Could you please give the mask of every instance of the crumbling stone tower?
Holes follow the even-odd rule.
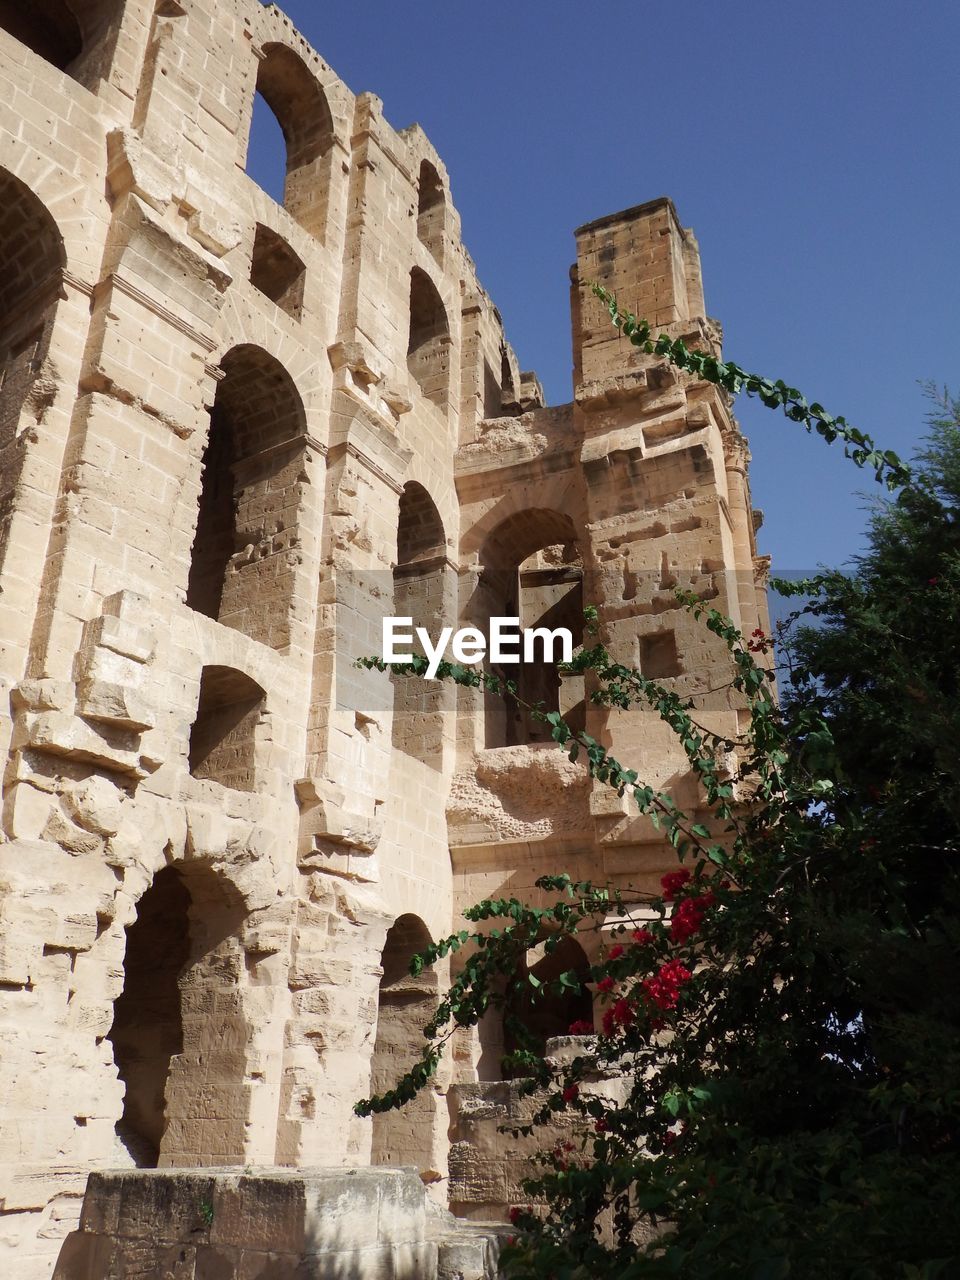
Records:
[[[620,342],[588,288],[598,278],[671,333],[719,351],[719,329],[705,317],[696,242],[664,198],[581,227],[573,276],[574,401],[547,409],[534,374],[522,373],[461,241],[445,168],[418,126],[395,132],[373,94],[353,95],[275,7],[246,0],[0,0],[0,75],[7,107],[0,125],[0,746],[5,771],[0,852],[0,1243],[24,1280],[48,1276],[91,1169],[124,1166],[415,1164],[465,1216],[494,1216],[511,1197],[517,1170],[487,1131],[503,1106],[502,1031],[493,1022],[460,1039],[433,1092],[408,1112],[372,1124],[353,1115],[352,1102],[394,1075],[436,999],[436,977],[409,978],[411,952],[451,930],[465,901],[499,891],[526,893],[545,870],[655,882],[669,856],[650,830],[552,747],[514,705],[358,672],[349,657],[376,650],[385,611],[473,623],[502,612],[579,627],[583,602],[595,604],[612,651],[695,696],[715,687],[722,656],[675,606],[674,585],[704,589],[749,630],[765,615],[742,441],[724,396]],[[579,719],[648,777],[696,807],[696,786],[659,724],[600,714],[577,684],[536,666],[522,671],[523,688]],[[244,171],[256,93],[280,119],[288,149],[284,204],[274,203]],[[569,1008],[538,1013],[543,1040],[567,1029]],[[733,732],[738,708],[714,695],[705,712]],[[564,961],[583,970],[592,956],[587,944]]]

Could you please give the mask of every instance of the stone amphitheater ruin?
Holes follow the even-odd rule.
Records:
[[[444,165],[418,126],[395,131],[374,94],[351,92],[276,7],[238,0],[0,0],[0,380],[0,747],[5,763],[0,860],[0,1272],[20,1280],[116,1277],[471,1276],[490,1268],[496,1224],[517,1195],[525,1152],[496,1131],[518,1105],[515,1086],[499,1077],[504,1034],[496,1017],[458,1036],[434,1086],[415,1105],[372,1122],[355,1116],[353,1102],[393,1079],[414,1050],[445,975],[409,976],[410,954],[456,927],[463,905],[496,892],[529,896],[545,871],[655,885],[669,857],[652,830],[557,751],[516,707],[464,690],[358,672],[351,658],[377,649],[383,612],[478,624],[501,612],[582,629],[583,600],[596,604],[612,652],[693,696],[710,688],[724,656],[675,604],[675,584],[709,591],[746,630],[765,623],[764,562],[757,558],[743,441],[724,395],[621,342],[588,286],[599,278],[668,332],[717,352],[721,332],[705,314],[696,241],[665,198],[581,226],[572,273],[573,401],[546,408],[536,376],[521,370],[463,244]],[[693,808],[698,790],[663,726],[602,712],[585,700],[583,682],[532,665],[519,675],[524,692],[568,714]],[[287,177],[282,207],[244,169],[256,94],[277,116],[286,139]],[[554,1004],[536,1011],[535,1030],[545,1043],[591,1010]],[[600,941],[536,962],[586,970]],[[708,713],[731,733],[739,711],[724,701]]]

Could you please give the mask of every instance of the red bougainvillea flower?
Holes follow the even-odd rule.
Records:
[[[681,961],[675,959],[664,964],[655,976],[644,980],[641,985],[648,998],[655,1007],[661,1010],[669,1010],[675,1008],[678,999],[680,987],[692,977],[691,971],[684,966]]]
[[[660,878],[663,892],[663,896],[666,901],[672,901],[681,888],[691,879],[691,872],[686,869],[681,869],[675,872],[669,873]]]
[[[511,1224],[516,1224],[520,1216],[521,1212],[520,1208],[516,1206],[512,1206],[509,1210],[508,1215]]]
[[[672,916],[670,930],[672,939],[681,944],[700,930],[705,913],[715,903],[715,896],[711,890],[699,896],[685,899],[679,903]]]
[[[650,931],[644,928],[639,928],[634,930],[631,936],[634,942],[639,945],[648,945],[655,942],[655,937]]]
[[[579,1086],[575,1083],[574,1083],[567,1086],[562,1093],[563,1102],[573,1102],[579,1095]]]
[[[594,1026],[592,1022],[580,1019],[573,1022],[569,1027],[569,1035],[592,1035],[594,1032]]]
[[[608,1132],[608,1126],[605,1118],[602,1117],[596,1120],[594,1127],[596,1133],[601,1134]]]
[[[598,991],[606,993],[611,991],[615,984],[614,980],[610,975],[606,975],[597,982],[597,987]]]
[[[612,1008],[612,1019],[614,1023],[624,1027],[629,1026],[634,1020],[636,1012],[635,1007],[632,1002],[624,998],[615,1002]]]
[[[624,950],[623,946],[619,944],[615,944],[609,951],[609,959],[614,960],[618,958],[623,954]]]

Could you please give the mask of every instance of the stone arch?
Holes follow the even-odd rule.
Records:
[[[409,373],[419,386],[424,396],[445,411],[449,403],[450,361],[451,334],[447,312],[439,292],[427,273],[417,266],[410,273],[410,316],[407,364]]]
[[[419,1056],[423,1043],[422,1030],[437,1008],[437,976],[432,968],[417,977],[410,975],[410,960],[432,942],[429,930],[420,918],[409,913],[399,917],[388,932],[381,958],[382,975],[379,988],[377,1034],[371,1064],[371,1091],[381,1093],[393,1088],[399,1078]],[[416,1165],[422,1172],[434,1166],[434,1142],[437,1113],[436,1093],[428,1087],[402,1109],[374,1115],[371,1163],[375,1165]]]
[[[571,632],[575,646],[581,642],[583,625],[583,569],[575,526],[568,514],[554,510],[533,508],[513,513],[488,532],[481,549],[481,577],[470,609],[478,624],[485,627],[493,616],[519,617],[521,630],[566,628]],[[548,727],[531,716],[522,704],[541,704],[546,711],[561,711],[576,728],[582,725],[584,715],[582,678],[560,676],[553,663],[539,659],[503,667],[498,674],[517,683],[518,699],[484,695],[484,740],[486,748],[521,745],[550,739]]]
[[[394,615],[400,617],[412,617],[414,627],[423,626],[434,637],[447,620],[451,611],[447,588],[446,536],[440,513],[429,492],[419,482],[411,481],[405,485],[399,502],[397,560],[394,570]],[[449,699],[442,683],[395,675],[392,679],[394,694],[392,730],[392,745],[398,750],[438,769],[442,767],[444,708]]]
[[[195,610],[276,649],[286,649],[290,639],[290,608],[293,594],[306,427],[303,403],[292,379],[280,362],[261,348],[246,344],[232,348],[221,361],[223,374],[210,415],[210,431],[204,457],[202,483],[186,601]]]
[[[514,568],[544,546],[573,544],[577,542],[576,529],[570,516],[563,511],[546,508],[525,508],[503,518],[484,537],[481,552],[481,561],[484,567],[499,569]]]
[[[554,940],[543,940],[526,955],[505,994],[502,1016],[486,1017],[481,1027],[481,1054],[477,1069],[481,1080],[493,1080],[527,1074],[521,1068],[502,1063],[502,1058],[521,1048],[520,1026],[532,1037],[534,1051],[542,1054],[549,1039],[569,1035],[571,1025],[579,1021],[593,1023],[593,1005],[591,992],[586,985],[590,980],[590,963],[582,946],[575,938],[565,934]],[[555,992],[551,986],[565,973],[573,973],[581,984],[580,990],[572,989]],[[535,987],[529,981],[531,974],[541,986]]]
[[[94,88],[98,80],[107,75],[123,10],[122,0],[0,0],[0,27],[58,69],[65,72],[87,88]]]
[[[404,486],[399,503],[397,567],[409,567],[435,561],[446,554],[446,538],[442,519],[436,504],[426,488],[417,481],[411,481]]]
[[[446,195],[442,180],[435,166],[428,160],[424,159],[420,164],[417,189],[418,197],[417,222],[417,236],[438,262],[442,261],[443,237],[446,214]]]
[[[50,342],[65,263],[64,243],[55,222],[45,206],[21,180],[0,168],[0,561],[4,554],[16,491],[19,483],[31,427],[35,428],[56,393],[55,372],[49,363]]]
[[[333,119],[325,92],[316,78],[297,53],[282,43],[268,41],[263,45],[256,83],[256,96],[273,114],[281,128],[286,146],[286,171],[283,202],[291,216],[321,241],[325,238],[332,176],[331,165],[335,135]]]
[[[117,1124],[118,1138],[139,1167],[232,1164],[244,1163],[251,1090],[247,1077],[247,1054],[254,1032],[242,1009],[246,959],[238,936],[248,911],[238,890],[204,864],[180,863],[161,868],[139,900],[136,918],[126,931],[123,990],[114,1003],[114,1019],[108,1035],[124,1091],[123,1112]]]

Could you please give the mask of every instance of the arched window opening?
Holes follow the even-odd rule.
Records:
[[[254,94],[253,110],[248,145],[246,172],[274,202],[283,206],[287,173],[287,149],[283,130],[278,119],[260,91]]]
[[[553,942],[543,941],[529,953],[506,993],[502,1021],[502,1038],[497,1042],[497,1020],[488,1019],[482,1056],[478,1068],[483,1079],[513,1078],[527,1074],[521,1067],[501,1061],[503,1057],[523,1048],[542,1055],[549,1039],[570,1035],[570,1027],[577,1022],[593,1023],[592,994],[586,985],[590,980],[590,966],[582,947],[574,938],[564,935]],[[562,974],[572,974],[580,984],[580,989],[565,987],[554,990]],[[530,1043],[523,1041],[519,1031],[521,1027],[533,1039]],[[539,985],[535,987],[528,979],[531,974]]]
[[[443,238],[446,208],[445,194],[442,182],[436,169],[429,161],[425,160],[420,165],[418,185],[418,205],[417,236],[439,262],[442,257]]]
[[[419,483],[411,482],[404,487],[399,506],[397,563],[394,572],[394,614],[398,617],[412,617],[414,627],[425,627],[432,636],[437,635],[448,614],[446,594],[446,538],[440,514],[428,492]],[[445,689],[442,682],[395,676],[392,680],[394,695],[392,742],[396,749],[438,769],[442,767]]]
[[[4,551],[29,433],[24,428],[37,425],[56,393],[55,370],[48,363],[48,350],[65,259],[58,228],[44,206],[22,182],[0,169],[0,560]]]
[[[410,311],[410,324],[408,350],[408,370],[426,397],[443,410],[447,407],[449,396],[450,334],[448,317],[442,300],[432,281],[419,267],[411,270]]]
[[[251,284],[295,320],[301,320],[305,277],[305,264],[288,244],[270,228],[257,224],[255,235],[251,267]]]
[[[483,364],[483,418],[488,419],[500,416],[502,409],[502,398],[501,385],[489,362],[484,357]]]
[[[264,706],[265,692],[257,683],[241,672],[225,667],[203,667],[197,713],[190,736],[189,759],[190,772],[194,777],[214,781],[235,790],[254,791],[256,732]]]
[[[125,1087],[122,1115],[116,1126],[118,1141],[136,1166],[145,1167],[242,1163],[250,1088],[245,1082],[247,1025],[240,1008],[239,987],[246,970],[237,937],[245,914],[242,902],[207,869],[193,870],[189,877],[173,866],[159,871],[138,904],[136,920],[126,929],[123,990],[114,1003],[114,1019],[109,1034],[118,1074]]]
[[[510,355],[504,343],[501,347],[500,376],[500,397],[501,413],[515,413],[520,412],[518,380],[514,375],[514,370],[511,364]]]
[[[307,230],[322,240],[326,230],[334,133],[333,119],[323,90],[313,74],[296,53],[284,45],[271,43],[264,46],[257,77],[257,94],[269,108],[278,123],[284,142],[283,204],[291,215]],[[262,109],[255,111],[256,133],[251,133],[247,171],[276,199],[278,160],[276,134]]]
[[[108,73],[122,12],[121,0],[0,0],[0,27],[58,69],[66,72],[85,87],[93,89]]]
[[[60,70],[65,70],[81,53],[83,45],[82,33],[76,15],[64,0],[4,0],[0,7],[0,27]]]
[[[430,934],[422,920],[410,914],[400,916],[388,933],[381,961],[383,972],[380,982],[376,1041],[371,1064],[371,1091],[380,1094],[392,1088],[418,1057],[423,1045],[422,1029],[434,1015],[437,1004],[437,978],[432,968],[415,978],[410,973],[410,963],[413,956],[431,943]],[[437,1095],[428,1087],[400,1111],[392,1111],[374,1116],[371,1163],[375,1165],[415,1165],[422,1171],[432,1168],[434,1161],[433,1148],[437,1117]]]
[[[404,487],[399,503],[397,567],[402,568],[433,566],[446,555],[446,538],[441,518],[435,503],[425,488],[417,482],[408,482]]]
[[[494,616],[519,617],[521,630],[520,655],[528,635],[543,631],[569,630],[575,649],[583,641],[583,570],[572,521],[565,514],[543,510],[529,510],[507,519],[488,539],[483,552],[483,573],[475,606],[484,626]],[[583,677],[560,676],[553,661],[545,660],[543,643],[536,642],[534,660],[503,666],[495,673],[517,684],[517,699],[485,694],[485,744],[488,748],[520,745],[550,740],[550,728],[534,717],[526,707],[539,705],[544,712],[560,711],[575,730],[584,726]],[[553,651],[559,659],[560,647],[556,646]]]
[[[204,458],[197,526],[186,600],[191,608],[278,650],[289,644],[289,615],[295,571],[305,426],[303,406],[294,384],[279,362],[257,347],[235,347],[222,361],[223,376],[210,417],[210,432]]]

